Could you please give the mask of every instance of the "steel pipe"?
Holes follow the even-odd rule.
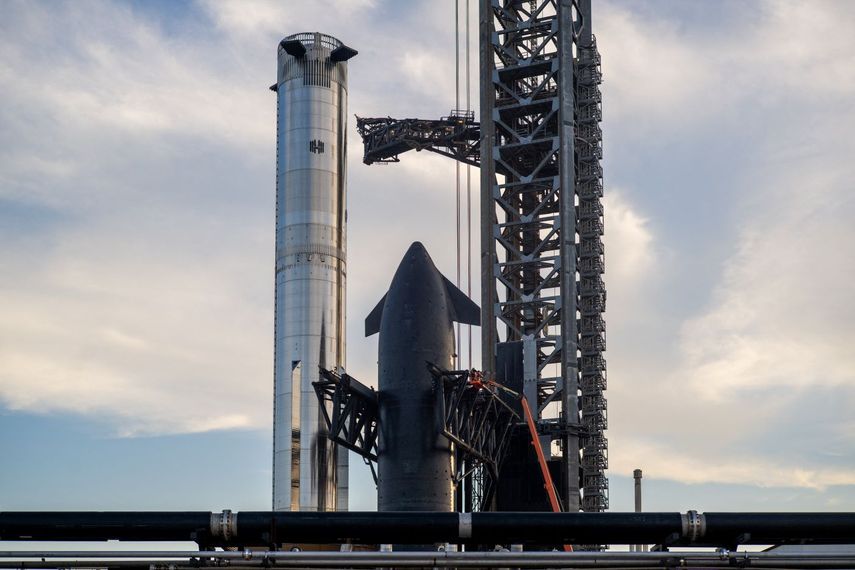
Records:
[[[105,512],[0,512],[0,541],[26,541],[30,540],[75,541],[131,540],[140,541],[195,541],[211,534],[211,524],[213,513],[208,511],[186,512],[125,512],[121,511]]]
[[[83,541],[121,540],[134,541],[165,541],[188,540],[204,545],[265,546],[294,543],[424,544],[428,543],[505,544],[662,544],[670,546],[721,546],[733,549],[740,544],[825,543],[849,544],[855,542],[855,513],[689,513],[589,513],[484,512],[472,513],[424,512],[254,512],[231,513],[191,512],[0,512],[0,540]]]
[[[708,551],[619,552],[611,551],[552,551],[546,552],[514,550],[492,551],[487,552],[442,550],[424,552],[381,550],[376,552],[354,551],[340,552],[288,551],[263,551],[246,549],[241,551],[227,550],[210,550],[206,551],[188,550],[70,550],[66,551],[46,550],[19,551],[15,550],[0,551],[0,559],[94,559],[209,559],[254,561],[297,559],[323,559],[333,557],[341,560],[351,558],[359,560],[380,557],[385,561],[395,557],[422,559],[428,557],[456,557],[460,559],[478,558],[515,561],[519,558],[529,558],[541,560],[571,560],[580,561],[605,560],[628,561],[643,560],[647,561],[702,560],[730,560],[734,562],[764,560],[855,560],[855,551],[851,555],[836,553],[779,553],[775,551],[730,551],[723,549],[712,552]]]
[[[112,567],[133,566],[170,568],[220,566],[225,562],[230,568],[265,566],[274,562],[276,566],[321,568],[332,567],[511,567],[530,568],[551,567],[659,568],[663,566],[698,567],[731,567],[738,565],[769,568],[851,568],[855,563],[855,556],[812,554],[787,554],[736,552],[701,553],[695,552],[672,553],[666,552],[520,552],[287,552],[276,551],[254,552],[249,550],[242,552],[208,551],[204,552],[157,551],[97,552],[0,552],[0,568],[90,567],[94,564]]]

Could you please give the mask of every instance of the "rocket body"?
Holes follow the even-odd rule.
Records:
[[[347,100],[346,59],[355,53],[336,39],[320,33],[305,33],[287,37],[279,45],[277,81],[277,148],[275,329],[273,510],[310,511],[347,510],[348,495],[347,451],[334,445],[326,436],[326,427],[311,383],[319,379],[319,365],[331,370],[345,365],[346,190],[345,163]]]
[[[431,374],[427,368],[428,362],[444,369],[451,369],[455,350],[453,321],[480,324],[480,309],[438,271],[422,244],[416,242],[409,249],[398,267],[388,292],[366,320],[366,336],[379,331],[379,379],[378,386],[380,435],[378,449],[378,511],[452,511],[454,490],[452,458],[449,440],[442,435],[444,421]]]

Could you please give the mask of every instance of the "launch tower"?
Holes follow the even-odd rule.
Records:
[[[536,408],[537,428],[546,449],[565,511],[602,511],[608,508],[606,417],[605,322],[602,180],[602,150],[600,82],[600,58],[592,31],[591,0],[480,0],[480,124],[468,110],[437,120],[374,118],[358,118],[357,126],[363,138],[366,164],[399,161],[399,154],[412,149],[432,151],[481,168],[481,196],[482,368],[526,395]],[[527,502],[520,494],[524,481],[504,476],[498,486],[511,486],[505,497],[517,495],[510,510],[522,510]],[[511,453],[505,463],[526,460]],[[491,509],[475,500],[473,508]]]

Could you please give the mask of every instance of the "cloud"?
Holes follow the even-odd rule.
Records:
[[[701,49],[676,22],[660,17],[640,18],[638,13],[613,3],[606,3],[595,16],[594,25],[597,30],[598,46],[603,58],[604,85],[604,105],[610,122],[617,124],[627,121],[645,127],[645,135],[652,128],[674,128],[686,121],[695,122],[698,117],[697,109],[684,105],[688,101],[696,101],[703,105],[714,92],[715,72],[710,66],[698,65]]]
[[[430,3],[326,2],[322,11],[306,4],[200,2],[170,24],[149,11],[120,4],[10,4],[0,29],[0,84],[5,96],[0,118],[0,399],[6,408],[46,413],[70,412],[105,420],[118,435],[156,434],[231,429],[270,429],[272,370],[274,99],[266,88],[273,82],[275,45],[285,33],[318,29],[338,36],[360,50],[350,74],[350,112],[362,115],[441,116],[453,105],[452,15]],[[667,10],[645,10],[633,4],[603,3],[596,20],[606,76],[606,250],[611,469],[621,474],[641,465],[654,478],[816,488],[852,483],[853,311],[849,288],[855,274],[848,244],[853,243],[851,186],[855,41],[847,31],[853,15],[848,3],[829,3],[808,11],[795,2],[729,5],[739,16],[690,25]],[[454,274],[454,164],[429,153],[409,153],[394,167],[365,167],[351,121],[349,152],[348,370],[368,384],[375,378],[376,339],[362,339],[361,322],[384,292],[409,242],[422,239],[445,274]],[[724,260],[688,292],[685,277],[709,251],[692,249],[701,241]],[[687,224],[686,204],[710,215],[709,225]],[[685,148],[716,168],[695,172]],[[473,214],[475,239],[479,236],[477,199]],[[476,246],[474,291],[480,287]]]
[[[166,131],[210,137],[217,135],[236,144],[265,142],[264,105],[246,104],[270,99],[268,94],[234,74],[222,75],[216,58],[211,58],[207,41],[192,37],[166,38],[154,25],[139,18],[127,7],[110,6],[110,18],[86,19],[87,29],[81,29],[72,44],[46,55],[12,60],[10,71],[19,81],[11,86],[13,93],[33,98],[29,103],[49,112],[62,128],[83,132],[106,128],[146,137],[149,133]],[[45,41],[50,45],[53,41],[44,30],[29,41]],[[72,17],[72,23],[85,24]]]
[[[817,216],[806,213],[792,224],[778,223],[745,233],[738,252],[729,262],[711,308],[704,314],[686,322],[681,341],[691,367],[686,375],[698,391],[708,398],[726,398],[742,391],[760,388],[791,389],[822,385],[851,385],[855,380],[855,358],[851,350],[855,337],[850,291],[843,285],[855,277],[855,266],[848,256],[827,248],[831,243],[852,243],[855,233],[836,212]],[[812,275],[804,269],[814,264],[827,270]]]
[[[855,87],[855,51],[855,39],[852,34],[840,33],[855,20],[855,7],[850,3],[831,0],[825,0],[814,3],[811,10],[805,10],[804,4],[796,0],[774,1],[768,0],[761,6],[765,24],[759,28],[744,53],[750,60],[753,73],[760,73],[761,81],[769,81],[813,97],[827,95],[849,98]],[[822,41],[802,41],[802,38],[822,38]],[[743,73],[749,74],[746,68]]]
[[[187,24],[164,23],[156,13],[124,5],[36,4],[10,5],[1,38],[0,83],[7,101],[0,113],[0,235],[6,245],[0,251],[0,401],[6,408],[41,413],[70,412],[103,420],[120,435],[159,434],[243,428],[268,430],[271,423],[275,98],[267,89],[275,74],[275,47],[284,32],[320,29],[337,34],[368,54],[375,44],[371,2],[332,2],[328,8],[351,19],[330,31],[315,6],[301,9],[268,1],[234,11],[222,3],[199,4],[180,17]],[[448,273],[454,221],[446,214],[453,203],[453,162],[423,155],[396,168],[372,169],[360,165],[361,148],[350,123],[350,351],[355,370],[371,381],[376,351],[371,340],[361,339],[359,323],[380,297],[409,241],[424,239]],[[407,108],[399,94],[423,91],[404,75],[406,59],[367,57],[363,52],[353,65],[350,110]],[[397,8],[399,18],[419,20],[429,28],[439,21],[431,7]],[[404,30],[386,40],[388,46],[404,42]],[[409,219],[415,207],[425,214],[415,223]]]
[[[271,0],[249,0],[236,4],[225,3],[209,0],[203,0],[198,3],[213,19],[216,24],[227,33],[247,37],[257,37],[269,34],[286,35],[294,33],[319,31],[334,34],[330,26],[338,28],[345,26],[353,18],[362,16],[376,6],[375,0],[323,0],[310,3],[284,3]],[[327,22],[321,29],[316,29],[319,23],[318,12],[337,15],[336,20]]]
[[[713,461],[709,454],[696,451],[677,450],[642,438],[633,438],[632,444],[621,448],[621,454],[611,454],[610,466],[616,472],[627,475],[640,466],[645,466],[644,475],[650,478],[692,484],[712,483],[742,485],[754,485],[760,487],[800,487],[823,491],[833,486],[855,485],[855,469],[821,468],[814,469],[768,461],[756,456],[746,456],[717,458]]]
[[[755,111],[801,99],[810,102],[847,99],[855,88],[855,39],[845,31],[855,18],[851,4],[831,0],[816,2],[811,10],[804,10],[804,4],[793,0],[760,2],[750,6],[722,6],[718,18],[712,21],[702,12],[703,24],[688,25],[678,17],[667,17],[660,11],[643,6],[613,2],[604,3],[595,14],[596,33],[603,59],[606,120],[624,136],[657,137],[673,132],[688,133],[735,120],[749,130],[759,116],[744,112],[748,102]],[[677,1],[675,13],[687,7]],[[803,41],[802,38],[823,38],[823,41]]]
[[[247,295],[247,283],[241,279],[242,271],[255,265],[240,258],[238,252],[220,252],[193,263],[193,253],[179,246],[176,253],[135,251],[129,244],[111,243],[108,247],[90,242],[91,237],[116,240],[114,232],[88,226],[84,235],[64,231],[63,245],[38,255],[41,261],[16,264],[13,269],[24,275],[16,288],[3,286],[0,307],[4,317],[0,332],[0,396],[8,408],[41,412],[70,411],[107,419],[121,433],[169,433],[240,427],[264,427],[270,411],[263,403],[269,392],[264,381],[268,373],[270,326],[266,300]]]
[[[657,253],[654,247],[654,238],[649,220],[639,214],[638,210],[629,204],[622,191],[616,188],[609,188],[603,200],[606,227],[604,239],[607,253],[607,267],[610,289],[619,289],[622,294],[629,293],[629,288],[638,288],[641,281],[648,277],[654,268]]]
[[[120,434],[193,432],[236,427],[265,428],[269,423],[270,317],[267,310],[272,280],[254,281],[259,268],[268,269],[267,231],[258,231],[273,198],[259,183],[272,183],[273,103],[265,89],[237,79],[239,58],[210,58],[208,37],[170,36],[126,5],[100,5],[92,12],[70,4],[11,4],[0,41],[4,55],[0,80],[7,103],[0,112],[0,206],[0,231],[5,245],[0,252],[0,313],[0,400],[10,409],[40,412],[74,412],[106,420]],[[242,187],[228,169],[251,169],[269,165],[268,174]],[[271,160],[257,160],[262,148]]]
[[[851,197],[851,184],[855,171],[850,159],[854,146],[850,134],[855,126],[855,111],[847,102],[855,85],[855,43],[850,34],[838,33],[844,14],[855,15],[847,4],[833,4],[815,14],[805,14],[793,2],[767,6],[769,23],[758,31],[757,51],[770,61],[781,61],[781,65],[758,71],[769,82],[768,91],[787,87],[787,97],[771,107],[767,136],[758,140],[757,157],[764,157],[753,170],[743,176],[744,192],[739,200],[738,229],[732,255],[726,261],[708,307],[700,314],[687,320],[681,332],[681,344],[688,366],[682,373],[705,398],[718,399],[757,389],[797,390],[823,386],[852,386],[855,382],[855,360],[850,349],[855,341],[855,311],[849,285],[855,277],[855,259],[840,244],[855,243],[855,229],[850,222],[855,214],[855,202]],[[831,57],[819,57],[820,46],[804,47],[802,42],[782,41],[788,23],[797,20],[807,33],[819,37],[828,35]],[[792,81],[796,68],[820,58],[819,73],[810,82]],[[809,105],[801,114],[786,116],[794,101],[809,101],[823,99],[827,105]]]
[[[854,13],[846,3],[827,3],[815,14],[805,14],[797,3],[769,2],[747,11],[742,5],[732,24],[725,18],[701,31],[611,4],[598,33],[604,53],[606,108],[611,136],[638,138],[639,144],[667,150],[693,144],[712,165],[712,181],[698,179],[707,172],[688,169],[685,178],[658,174],[668,166],[639,164],[632,174],[647,172],[674,185],[682,204],[712,203],[708,216],[724,216],[707,227],[685,228],[684,212],[645,204],[650,228],[658,238],[650,264],[653,283],[616,311],[609,273],[609,392],[611,471],[625,475],[640,465],[657,477],[693,483],[718,482],[824,489],[853,483],[852,440],[844,438],[853,410],[855,318],[849,285],[855,277],[855,264],[845,244],[855,243],[851,192],[854,113],[850,103],[855,56],[853,38],[845,30]],[[688,248],[700,240],[694,234],[708,229],[718,233],[703,238],[724,260],[708,282],[681,278],[697,253]],[[821,57],[822,42],[801,42],[791,33],[794,24],[805,37],[830,37],[828,57]],[[676,285],[689,282],[704,287],[690,305]],[[625,190],[639,204],[644,190],[659,190],[643,179]],[[732,143],[703,147],[697,140],[724,141]],[[808,67],[816,60],[808,82],[798,69]],[[607,269],[612,267],[613,246],[608,246]],[[632,154],[610,159],[633,161]],[[618,151],[634,150],[628,143]]]

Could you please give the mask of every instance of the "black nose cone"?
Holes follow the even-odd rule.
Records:
[[[389,290],[366,319],[365,326],[366,337],[379,332],[382,318],[388,304],[395,309],[395,314],[389,318],[395,321],[414,316],[414,312],[425,312],[432,315],[434,319],[453,321],[477,325],[480,321],[480,311],[477,306],[444,277],[437,269],[422,242],[414,242],[408,249],[401,261],[394,276]]]
[[[442,278],[426,249],[421,242],[414,242],[406,252],[394,276],[390,290],[400,287],[408,289],[429,289],[431,285],[439,287],[439,283],[431,283]],[[426,290],[421,294],[427,294]]]
[[[417,241],[412,243],[407,252],[405,256],[417,255],[421,255],[426,256],[428,255],[426,250],[424,246],[421,242]]]

